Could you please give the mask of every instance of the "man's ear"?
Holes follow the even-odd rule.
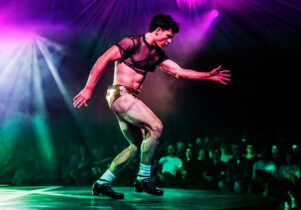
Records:
[[[163,31],[164,30],[160,27],[157,27],[155,30],[155,34],[158,35],[159,33]]]

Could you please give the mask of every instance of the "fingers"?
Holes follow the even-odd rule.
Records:
[[[79,103],[77,107],[79,108],[83,106],[86,102],[85,98],[84,100]]]
[[[75,96],[73,100],[73,102],[79,98],[80,96],[80,94],[79,94]]]
[[[218,73],[221,75],[220,82],[221,83],[224,85],[226,85],[228,84],[226,83],[231,81],[230,76],[231,78],[230,70],[223,70]]]
[[[220,70],[221,69],[221,65],[218,66],[218,67],[213,70]]]
[[[227,78],[222,78],[222,80],[231,81],[231,79]]]
[[[229,74],[230,72],[230,70],[223,70],[219,72],[221,73],[223,77],[231,77],[231,74]],[[228,74],[227,75],[227,73],[228,73]]]
[[[74,100],[73,103],[74,108],[77,106],[78,100]]]
[[[227,78],[232,76],[228,74],[223,74],[220,80],[221,83],[225,85],[227,85],[226,81],[230,82],[232,80],[229,78]]]
[[[227,85],[227,83],[222,80],[220,80],[220,84],[221,83],[225,85]]]
[[[230,73],[232,71],[228,70],[222,70],[221,73]]]
[[[83,97],[80,95],[77,97],[76,96],[76,100],[75,98],[73,104],[74,108],[80,108],[83,104],[87,103],[87,100]]]
[[[76,101],[75,100],[73,104],[74,108],[80,108],[79,105],[83,100],[82,98],[78,98]]]

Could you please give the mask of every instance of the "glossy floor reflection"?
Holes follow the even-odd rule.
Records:
[[[101,196],[92,196],[91,194],[90,187],[73,187],[53,186],[19,187],[1,185],[0,188],[0,209],[43,209],[47,208],[66,209],[147,209],[252,209],[261,207],[266,209],[270,209],[275,201],[273,198],[265,198],[257,196],[230,194],[220,192],[201,190],[175,189],[165,189],[164,196],[160,197],[153,196],[143,193],[135,193],[132,187],[114,187],[114,190],[125,193],[125,199],[121,200],[113,200],[109,198]]]

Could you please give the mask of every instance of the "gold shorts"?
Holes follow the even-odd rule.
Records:
[[[106,99],[110,108],[111,108],[113,102],[119,98],[120,97],[126,94],[129,94],[135,97],[136,98],[138,97],[139,91],[133,89],[126,86],[120,85],[111,85],[113,86],[109,86],[108,91],[107,89]]]

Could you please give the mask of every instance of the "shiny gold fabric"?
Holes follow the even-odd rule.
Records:
[[[139,91],[137,91],[131,88],[121,85],[112,85],[114,86],[109,86],[108,91],[107,89],[106,99],[110,108],[111,108],[113,102],[125,94],[130,94],[135,97],[137,98],[139,93]]]

